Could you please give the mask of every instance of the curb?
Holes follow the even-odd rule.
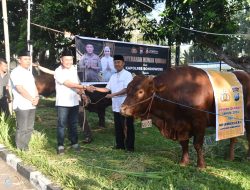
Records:
[[[25,165],[20,158],[19,158],[15,155],[9,151],[8,151],[4,145],[0,144],[0,158],[4,161],[10,166],[15,169],[18,173],[28,180],[36,189],[41,190],[62,190],[62,188],[54,184],[40,172],[36,170],[32,167]]]

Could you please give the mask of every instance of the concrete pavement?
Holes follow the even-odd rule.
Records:
[[[35,188],[31,185],[29,181],[22,176],[5,162],[0,158],[0,190],[35,190]]]
[[[23,161],[14,154],[7,150],[5,146],[1,144],[0,145],[0,160],[5,164],[1,163],[0,172],[0,190],[10,189],[13,190],[21,190],[30,189],[29,185],[27,187],[21,185],[28,184],[26,185],[32,184],[31,189],[46,190],[63,190],[57,185],[52,183],[48,178],[31,166],[29,166],[22,162]],[[11,170],[8,169],[12,169],[14,173],[10,174],[9,173]],[[26,179],[29,183],[27,183],[22,179]],[[6,165],[10,167],[10,168],[6,168]],[[13,185],[18,185],[14,187]],[[22,178],[19,177],[22,176]]]

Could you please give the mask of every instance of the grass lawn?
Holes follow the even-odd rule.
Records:
[[[6,145],[20,157],[24,162],[34,166],[43,173],[66,190],[83,189],[126,189],[131,190],[136,189],[149,189],[156,190],[160,189],[181,190],[204,190],[209,189],[246,190],[250,190],[250,163],[246,158],[246,153],[247,143],[245,138],[240,138],[236,146],[236,159],[232,162],[224,159],[225,155],[229,150],[229,141],[214,142],[214,131],[209,130],[204,149],[207,168],[203,170],[196,169],[196,153],[190,143],[190,151],[191,161],[190,165],[186,167],[182,167],[178,164],[181,154],[181,149],[178,143],[164,138],[159,132],[157,128],[153,128],[141,129],[139,122],[136,122],[136,140],[134,153],[129,153],[119,150],[113,150],[114,142],[113,116],[110,108],[106,114],[106,129],[97,129],[97,114],[93,113],[86,113],[89,123],[93,130],[94,141],[90,144],[82,144],[83,136],[79,127],[79,138],[82,149],[79,154],[75,153],[69,146],[69,141],[66,139],[66,154],[58,156],[56,153],[56,113],[53,100],[47,99],[41,101],[38,107],[36,115],[40,117],[35,124],[35,131],[30,144],[30,150],[27,152],[22,152],[15,149],[13,145],[13,133],[15,124],[11,121],[8,127],[9,132],[1,121],[0,128],[5,129],[0,131],[0,142]],[[5,133],[10,134],[10,138],[6,137]]]

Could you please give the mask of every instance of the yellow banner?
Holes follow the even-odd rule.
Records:
[[[216,112],[216,141],[244,135],[244,106],[242,86],[236,77],[233,73],[225,72],[219,72],[210,70],[205,72],[207,72],[214,91],[215,102]]]

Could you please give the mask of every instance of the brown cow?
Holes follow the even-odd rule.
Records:
[[[215,115],[205,112],[197,110],[197,109],[204,110],[211,112],[215,112],[215,103],[212,86],[206,72],[200,69],[186,66],[187,67],[180,67],[167,69],[166,71],[156,77],[136,76],[128,86],[127,91],[127,97],[121,108],[121,112],[125,115],[139,117],[144,120],[148,116],[158,128],[163,136],[170,139],[179,141],[182,147],[182,157],[180,163],[182,165],[187,165],[189,162],[189,156],[188,149],[189,139],[193,136],[193,145],[197,152],[197,165],[200,169],[205,167],[205,161],[203,155],[202,149],[206,127],[211,126],[215,126]],[[250,120],[250,78],[248,74],[242,71],[238,71],[234,73],[243,86],[245,113],[245,119]],[[250,122],[245,121],[247,137],[249,145],[248,156],[250,158]],[[234,145],[236,138],[230,139],[230,159],[234,159]],[[190,109],[182,105],[186,105],[196,109]],[[180,104],[175,104],[176,101]]]
[[[35,83],[38,90],[38,92],[39,94],[44,96],[47,97],[51,95],[51,94],[55,92],[55,81],[54,76],[43,72],[39,72],[41,73],[39,75],[35,75]]]

